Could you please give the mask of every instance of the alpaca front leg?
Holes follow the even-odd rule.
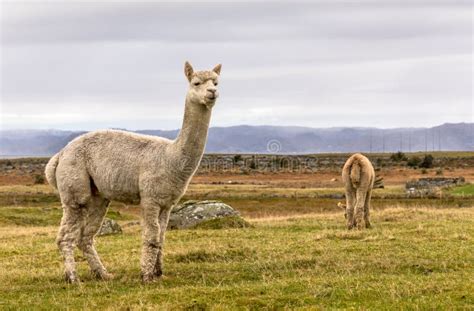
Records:
[[[160,206],[153,204],[145,204],[143,207],[143,241],[141,263],[142,278],[143,282],[151,282],[154,278],[154,271],[159,249],[159,242],[160,226],[159,222]]]
[[[154,274],[157,278],[158,277],[162,276],[163,272],[163,253],[164,249],[165,235],[167,228],[171,210],[173,208],[169,207],[167,208],[163,208],[160,213],[159,218],[160,231],[159,240],[159,246],[157,258],[155,265]]]

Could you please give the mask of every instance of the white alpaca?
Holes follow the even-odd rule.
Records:
[[[356,227],[360,230],[363,226],[362,220],[364,220],[366,229],[370,227],[369,215],[370,207],[371,193],[374,185],[375,177],[375,172],[370,160],[361,154],[358,153],[351,156],[346,162],[343,168],[342,175],[342,179],[345,187],[346,205],[339,203],[339,206],[345,209],[345,216],[347,220],[347,226],[349,230]]]
[[[96,131],[85,134],[73,140],[49,161],[45,171],[48,182],[58,189],[63,208],[63,215],[57,239],[58,246],[64,256],[66,281],[71,282],[78,282],[73,251],[76,245],[82,250],[94,275],[102,280],[110,278],[95,249],[93,240],[100,227],[111,200],[127,202],[139,199],[142,207],[143,215],[143,242],[141,262],[142,280],[148,282],[161,276],[163,271],[162,263],[164,239],[171,209],[179,200],[186,190],[189,182],[198,167],[204,151],[212,109],[218,96],[217,87],[221,65],[217,65],[212,71],[203,71],[195,72],[187,61],[185,67],[185,74],[189,82],[189,88],[186,98],[183,126],[177,138],[173,141],[162,138],[113,130]]]

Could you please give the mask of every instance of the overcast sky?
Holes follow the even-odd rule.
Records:
[[[214,109],[211,126],[250,125],[295,125],[317,127],[350,126],[403,127],[431,126],[447,122],[473,122],[473,7],[470,1],[343,1],[327,0],[308,3],[274,2],[183,3],[83,1],[53,1],[1,2],[1,125],[2,129],[25,128],[93,129],[115,127],[134,129],[175,129],[181,126],[187,82],[183,70],[185,60],[189,60],[197,70],[210,68],[219,63],[223,63],[220,82],[220,97]]]

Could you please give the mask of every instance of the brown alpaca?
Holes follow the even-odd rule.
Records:
[[[346,207],[342,204],[338,204],[340,207],[345,208],[345,216],[347,220],[347,226],[349,230],[355,227],[361,230],[364,226],[364,222],[366,229],[370,227],[369,215],[371,195],[371,192],[374,185],[375,175],[374,169],[369,159],[358,153],[351,156],[346,162],[342,171],[342,179],[345,187],[346,203]]]

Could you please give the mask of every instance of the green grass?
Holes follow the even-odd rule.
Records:
[[[0,225],[4,226],[8,225],[29,226],[49,226],[58,225],[60,221],[62,214],[62,210],[59,208],[50,208],[42,207],[44,208],[32,207],[0,207]]]
[[[123,234],[97,238],[97,247],[104,263],[115,276],[114,280],[106,282],[94,281],[89,275],[85,259],[78,253],[78,270],[83,283],[76,285],[66,285],[62,279],[62,262],[54,242],[56,226],[51,226],[49,220],[17,225],[11,222],[0,226],[0,309],[106,309],[110,310],[163,309],[290,309],[294,308],[394,310],[405,309],[474,309],[474,210],[470,208],[389,208],[373,211],[373,229],[361,231],[346,231],[342,213],[329,213],[250,219],[253,228],[210,230],[201,229],[168,231],[165,253],[165,277],[156,283],[144,285],[140,282],[139,262],[141,239],[139,226],[126,226]],[[35,208],[27,209],[10,207],[8,212],[32,219],[41,218]],[[47,217],[57,219],[56,210]]]
[[[34,207],[12,206],[2,206],[0,209],[0,225],[5,226],[9,225],[28,226],[48,226],[59,225],[62,214],[62,209],[58,207]],[[107,217],[116,220],[131,220],[136,218],[134,216],[125,214],[115,210],[110,209],[107,214]]]
[[[453,188],[451,192],[452,194],[460,196],[474,196],[474,184],[467,184],[457,187]]]
[[[338,201],[343,200],[344,188],[283,188],[266,185],[217,185],[191,184],[182,200],[183,202],[189,200],[212,200],[217,199],[232,203],[243,202],[245,206],[249,202],[253,202],[258,205],[250,208],[255,211],[261,205],[265,211],[267,205],[271,203],[273,207],[278,206],[286,210],[288,206],[306,209],[307,206],[314,206],[317,211],[333,210]],[[407,200],[405,188],[401,186],[389,186],[383,189],[374,189],[372,197],[377,204],[373,205],[382,207],[395,205],[410,206],[416,205],[471,206],[474,202],[474,188],[467,187],[470,192],[457,188],[453,191],[445,191],[442,199],[418,200]],[[60,204],[58,195],[54,189],[47,185],[36,185],[32,186],[16,185],[14,186],[0,186],[0,206],[12,206],[16,205],[25,206],[56,206]],[[119,209],[125,205],[112,202],[111,207]]]
[[[238,228],[245,228],[252,227],[252,225],[242,218],[237,216],[228,216],[226,217],[218,218],[207,220],[197,224],[197,225],[193,227],[196,229],[217,229]]]

